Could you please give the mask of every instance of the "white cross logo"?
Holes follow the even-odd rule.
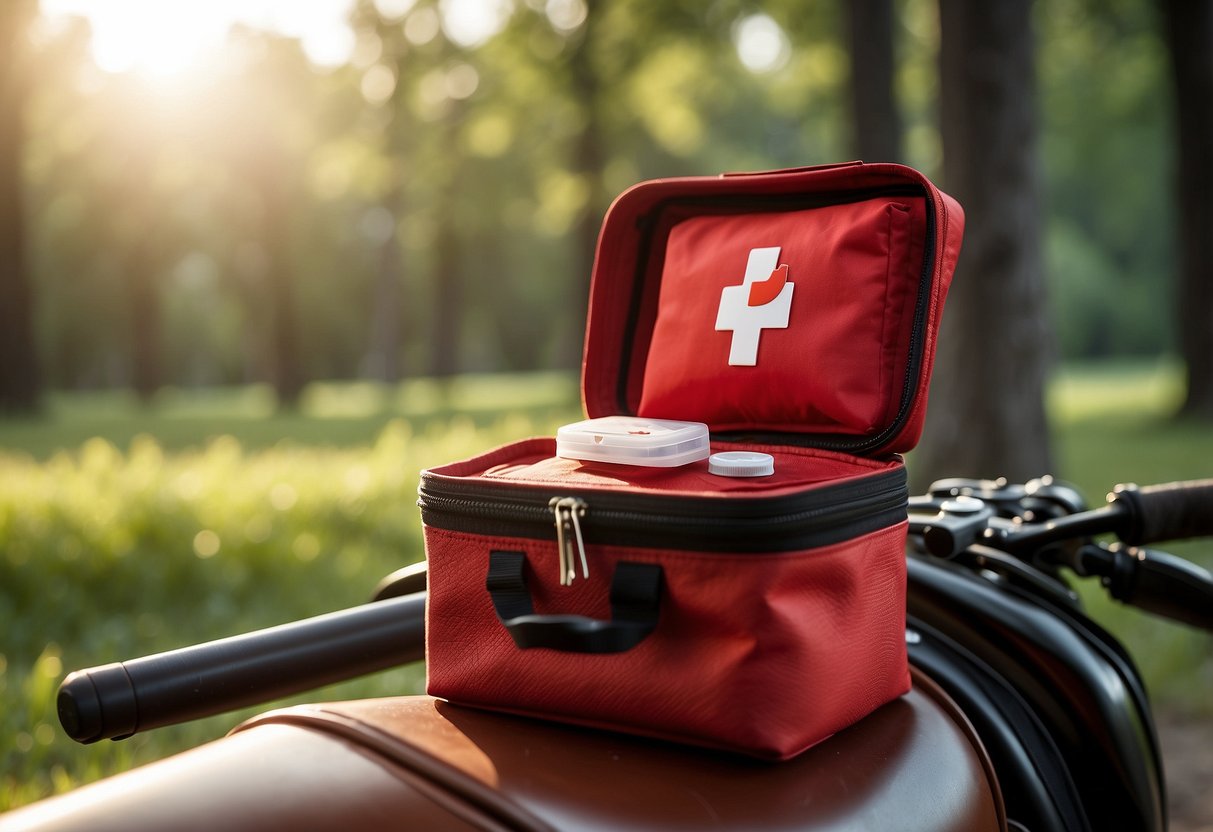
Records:
[[[761,330],[767,328],[788,328],[794,285],[786,280],[788,267],[778,263],[781,247],[751,248],[742,285],[724,287],[722,293],[715,327],[717,331],[732,330],[733,334],[728,363],[732,366],[756,366]]]

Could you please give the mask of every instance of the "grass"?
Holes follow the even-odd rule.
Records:
[[[143,409],[122,393],[58,394],[40,420],[0,422],[0,811],[220,736],[254,709],[82,748],[61,735],[54,712],[54,691],[66,671],[265,627],[363,602],[379,576],[422,557],[415,493],[418,470],[523,436],[548,432],[578,416],[575,378],[547,374],[409,382],[392,388],[369,384],[313,385],[295,412],[275,413],[269,391],[255,387],[209,392],[167,391]],[[1068,369],[1052,385],[1049,405],[1056,431],[1057,473],[1097,498],[1115,482],[1198,478],[1213,475],[1213,433],[1207,426],[1170,422],[1180,385],[1173,366]],[[1138,657],[1154,695],[1165,707],[1207,711],[1213,675],[1209,637],[1128,611],[1087,590],[1090,608]],[[415,665],[310,693],[289,701],[315,701],[416,692],[423,674]],[[1172,549],[1210,564],[1199,545]]]
[[[1182,397],[1182,380],[1178,366],[1166,363],[1067,368],[1051,385],[1049,404],[1054,429],[1058,474],[1079,486],[1094,505],[1115,483],[1130,482],[1141,484],[1213,478],[1213,426],[1206,423],[1173,419]],[[1156,706],[1213,718],[1213,637],[1189,627],[1165,621],[1111,600],[1100,588],[1087,581],[1078,586],[1089,614],[1125,644],[1144,676]],[[1209,569],[1213,567],[1213,541],[1206,539],[1165,545],[1166,551],[1185,557]]]
[[[363,603],[380,576],[422,557],[416,490],[419,469],[523,436],[549,432],[578,415],[576,381],[564,375],[458,379],[442,385],[415,381],[390,391],[369,384],[313,386],[296,413],[275,414],[257,388],[218,392],[214,397],[170,392],[144,411],[121,394],[61,395],[52,398],[45,421],[0,422],[0,811],[217,737],[258,708],[152,732],[121,742],[80,747],[61,734],[54,711],[55,690],[67,671],[232,635]],[[424,674],[416,665],[349,682],[287,701],[316,701],[419,692]]]
[[[45,460],[58,451],[73,451],[90,439],[98,436],[123,449],[140,435],[151,435],[165,451],[197,450],[218,436],[233,436],[245,450],[267,449],[284,443],[312,447],[354,447],[370,445],[391,421],[404,418],[419,433],[432,426],[440,428],[455,416],[480,427],[490,426],[506,413],[543,423],[577,409],[577,379],[565,373],[534,373],[523,377],[507,375],[461,376],[442,381],[419,379],[389,387],[372,383],[310,384],[295,411],[277,410],[272,389],[259,385],[198,391],[165,389],[144,409],[128,391],[60,392],[49,396],[44,413],[37,418],[0,422],[0,446]]]

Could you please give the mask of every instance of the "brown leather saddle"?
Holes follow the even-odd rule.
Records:
[[[914,690],[789,762],[767,763],[663,743],[462,708],[429,697],[413,696],[293,707],[260,715],[239,726],[226,738],[0,818],[0,828],[120,830],[466,830],[854,830],[1004,830],[1007,825],[998,786],[985,751],[965,716],[930,679],[915,671]]]

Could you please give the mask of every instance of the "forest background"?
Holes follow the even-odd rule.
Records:
[[[288,404],[310,379],[409,377],[577,366],[593,235],[610,198],[641,179],[820,163],[855,157],[846,5],[833,3],[625,2],[598,4],[592,17],[581,0],[408,2],[334,3],[299,36],[289,15],[236,23],[223,39],[179,38],[215,16],[129,2],[125,17],[80,17],[87,4],[51,0],[15,37],[25,46],[23,177],[36,368],[46,389],[129,387],[148,397],[164,386],[210,386],[269,381]],[[1055,0],[1034,9],[1042,224],[1052,355],[1060,360],[1155,359],[1177,353],[1173,107],[1167,48],[1157,9],[1148,2]],[[939,125],[939,22],[934,2],[897,2],[891,82],[900,121],[898,158],[941,180],[943,158]],[[180,17],[158,35],[165,16]]]
[[[1187,58],[1212,55],[1209,3],[1073,0],[1038,2],[646,0],[336,0],[304,3],[15,0],[0,5],[0,411],[0,695],[6,696],[2,809],[216,735],[216,723],[112,747],[69,748],[52,727],[53,684],[69,669],[309,615],[361,600],[380,573],[421,555],[412,499],[417,469],[576,417],[576,381],[594,239],[611,198],[641,179],[818,164],[853,158],[901,161],[920,169],[967,206],[969,231],[949,306],[925,448],[910,459],[912,473],[1025,477],[1058,469],[1097,496],[1115,480],[1208,476],[1213,349],[1183,333],[1213,333],[1213,266],[1185,248],[1185,225],[1213,226],[1182,206],[1183,191],[1211,192],[1180,141],[1186,108],[1177,79]],[[1173,709],[1205,719],[1213,668],[1207,638],[1160,629],[1136,617],[1117,619]],[[416,676],[384,679],[349,695],[415,688]],[[1175,26],[1176,8],[1204,10],[1203,25]],[[1200,157],[1213,158],[1207,95]]]

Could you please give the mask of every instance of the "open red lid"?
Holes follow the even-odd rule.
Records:
[[[941,311],[958,255],[963,227],[963,210],[917,171],[900,165],[858,163],[768,172],[656,180],[633,186],[613,203],[603,223],[594,268],[582,377],[583,403],[588,416],[628,415],[705,422],[718,439],[729,435],[843,450],[867,455],[910,450],[921,433]]]

